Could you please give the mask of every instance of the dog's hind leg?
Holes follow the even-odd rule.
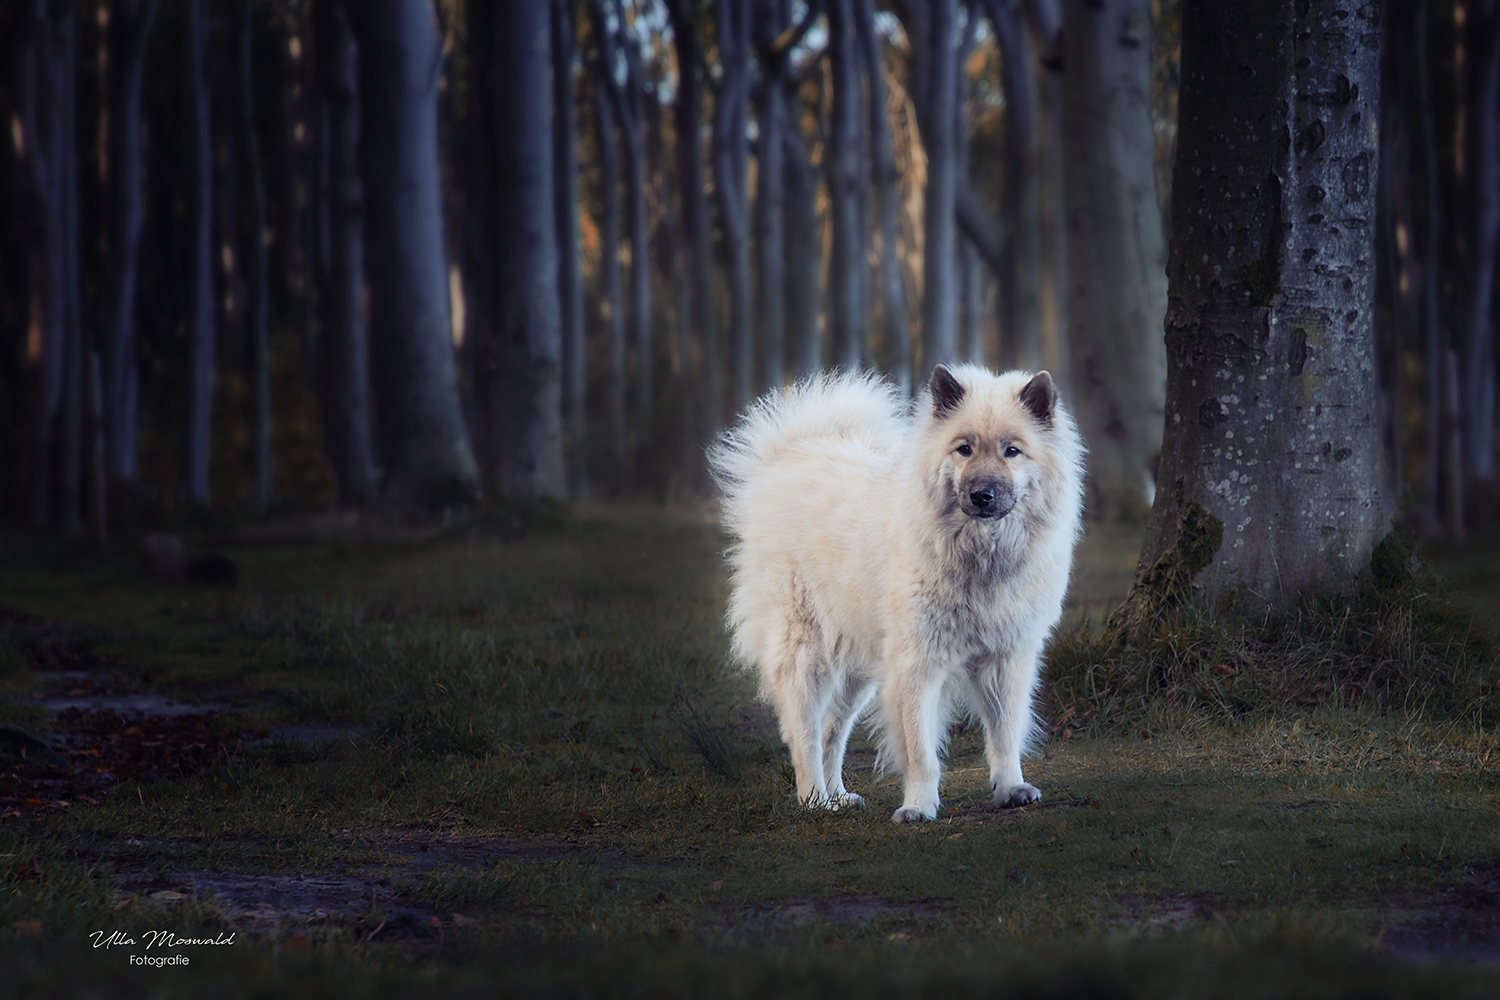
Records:
[[[1001,806],[1025,806],[1041,799],[1041,790],[1024,781],[1020,761],[1021,753],[1034,726],[1032,701],[1038,675],[1037,664],[1039,649],[1027,649],[1024,654],[1010,656],[972,675],[975,691],[974,704],[986,728],[986,752],[994,801]]]
[[[771,687],[770,694],[777,711],[782,737],[788,747],[796,776],[796,793],[799,801],[810,807],[826,807],[829,803],[828,785],[825,773],[821,723],[829,710],[834,692],[831,673],[828,665],[809,643],[803,643],[789,649],[787,660]]]
[[[863,796],[847,791],[843,778],[843,764],[848,740],[854,726],[875,694],[876,686],[872,680],[853,671],[847,671],[843,675],[829,711],[824,721],[822,739],[824,769],[827,790],[833,805],[860,808],[864,805]]]

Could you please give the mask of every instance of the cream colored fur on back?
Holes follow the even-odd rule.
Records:
[[[963,399],[939,420],[929,393],[908,407],[884,381],[862,374],[826,374],[759,400],[709,454],[724,495],[725,524],[736,540],[729,554],[732,577],[728,616],[736,658],[758,670],[763,694],[774,704],[797,771],[798,796],[812,805],[859,804],[843,783],[842,761],[849,732],[878,691],[883,760],[903,772],[907,793],[897,821],[933,817],[938,807],[939,750],[952,712],[966,709],[984,722],[996,801],[1023,805],[1041,794],[1021,778],[1020,755],[1035,732],[1031,708],[1042,646],[1059,617],[1079,528],[1082,446],[1072,419],[1059,404],[1045,421],[1033,414],[1019,396],[1033,376],[1020,371],[997,376],[974,366],[952,366]],[[960,509],[964,458],[955,443],[998,457],[1011,447],[1017,456],[991,459],[1013,490],[1014,506],[1003,518],[978,519]]]

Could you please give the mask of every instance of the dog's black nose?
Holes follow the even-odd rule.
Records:
[[[980,510],[984,510],[988,508],[994,503],[995,497],[995,491],[991,488],[987,487],[982,489],[972,491],[969,495],[971,501],[975,508]]]

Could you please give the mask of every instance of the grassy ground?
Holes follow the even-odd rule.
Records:
[[[1047,794],[1041,809],[997,811],[988,804],[980,734],[954,733],[939,821],[914,828],[889,824],[900,780],[871,774],[872,746],[856,736],[849,784],[871,801],[866,811],[810,814],[793,803],[788,760],[751,680],[724,667],[722,537],[693,518],[598,510],[515,534],[485,523],[421,541],[231,546],[242,581],[233,591],[151,585],[124,548],[101,555],[8,538],[0,559],[0,607],[34,617],[0,627],[0,720],[42,735],[79,676],[36,670],[41,651],[79,644],[121,660],[90,669],[109,680],[73,697],[152,710],[218,709],[222,726],[242,733],[239,751],[186,779],[127,781],[104,801],[0,822],[0,989],[22,996],[274,996],[296,986],[310,994],[637,995],[940,995],[999,987],[1039,996],[1491,996],[1499,986],[1500,857],[1494,728],[1479,716],[1322,707],[1173,715],[1171,725],[1100,727],[1051,741],[1027,774]],[[1093,530],[1081,555],[1069,627],[1097,622],[1130,582],[1136,540],[1126,533]],[[140,957],[187,958],[188,966],[141,967]]]

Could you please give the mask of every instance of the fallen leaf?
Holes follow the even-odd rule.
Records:
[[[24,919],[15,922],[13,926],[14,933],[19,937],[41,937],[44,932],[40,920],[34,919]]]

